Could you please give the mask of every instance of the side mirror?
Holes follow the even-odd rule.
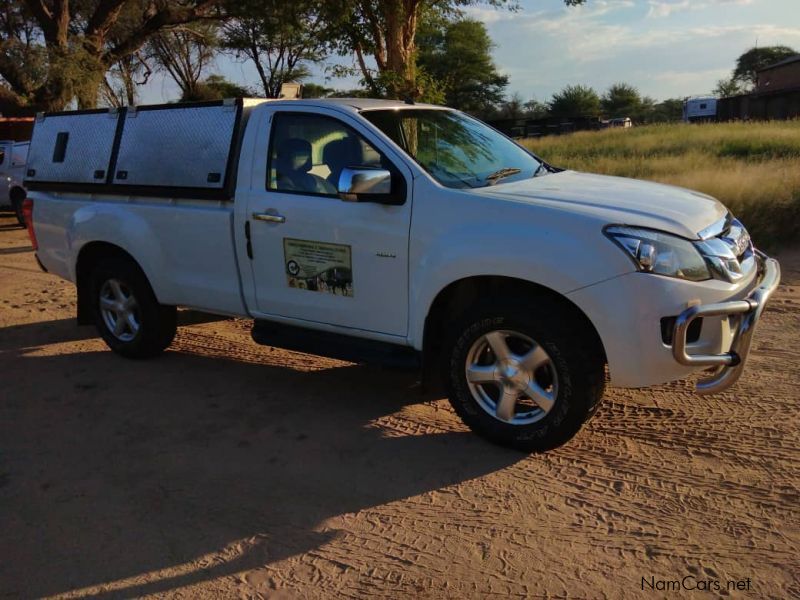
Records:
[[[339,196],[343,201],[360,202],[372,202],[386,204],[402,204],[406,198],[396,198],[397,194],[392,194],[392,176],[390,171],[381,168],[361,167],[347,167],[342,170],[339,178],[338,187]]]

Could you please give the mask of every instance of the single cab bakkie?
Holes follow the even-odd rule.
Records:
[[[36,120],[26,169],[28,227],[41,267],[77,284],[79,323],[94,323],[110,348],[132,359],[154,356],[170,345],[176,331],[176,306],[252,319],[255,342],[350,360],[421,366],[426,380],[444,380],[453,408],[473,430],[496,442],[529,451],[547,450],[570,439],[599,406],[606,382],[623,387],[652,386],[709,370],[696,384],[699,393],[721,392],[735,382],[743,369],[755,325],[780,276],[778,263],[755,249],[745,229],[720,202],[704,194],[665,185],[558,169],[476,119],[441,106],[363,99],[285,100],[237,100],[42,114]]]
[[[29,145],[28,141],[0,140],[0,206],[9,206],[14,212],[20,224],[25,225],[22,213],[22,204],[26,196],[26,191],[23,185],[23,179],[25,171],[26,158]]]

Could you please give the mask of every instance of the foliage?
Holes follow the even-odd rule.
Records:
[[[713,94],[721,98],[725,98],[739,95],[745,93],[745,87],[737,80],[733,78],[729,79],[719,79],[713,92]]]
[[[417,69],[417,48],[416,37],[418,24],[431,13],[450,18],[459,16],[462,8],[478,3],[482,0],[329,0],[325,5],[325,20],[330,24],[329,37],[335,51],[342,55],[354,54],[365,87],[374,95],[386,95],[398,98],[423,96],[425,83],[433,80]],[[483,0],[482,3],[497,8],[507,7],[513,10],[519,7],[514,0]],[[564,0],[567,5],[581,5],[585,0]],[[373,58],[375,69],[370,66],[367,57]]]
[[[368,98],[372,97],[368,89],[362,88],[355,88],[357,89],[341,90],[334,90],[326,96],[328,97],[335,98]]]
[[[535,99],[526,101],[519,93],[515,93],[498,104],[492,110],[478,116],[487,119],[537,119],[546,118],[549,114],[548,105]]]
[[[590,87],[581,85],[571,85],[566,87],[558,93],[554,94],[549,104],[549,110],[551,115],[558,118],[593,118],[598,117],[601,113],[601,103],[600,98],[596,92]]]
[[[683,108],[684,100],[677,98],[665,100],[659,103],[654,104],[647,114],[645,121],[649,123],[665,123],[681,121],[683,116]]]
[[[154,35],[169,28],[201,20],[219,18],[218,0],[160,0],[156,2],[131,0],[5,0],[0,7],[0,76],[4,83],[2,95],[4,102],[18,107],[29,106],[39,109],[52,110],[61,109],[75,99],[82,108],[96,105],[105,74],[122,60],[135,54]]]
[[[253,62],[260,78],[264,94],[268,97],[277,98],[283,83],[293,81],[301,81],[310,75],[309,65],[322,59],[327,42],[328,24],[322,20],[322,13],[325,3],[321,0],[294,0],[290,3],[283,0],[231,0],[228,4],[228,14],[232,19],[224,25],[224,46],[236,56]]]
[[[131,55],[121,58],[112,65],[104,76],[100,90],[100,101],[103,105],[118,107],[136,104],[138,96],[137,91],[139,87],[146,84],[153,72],[143,52],[138,51]]]
[[[211,75],[204,80],[197,83],[191,96],[183,96],[180,101],[197,101],[218,100],[227,98],[248,97],[252,97],[256,95],[251,89],[229,81],[219,75]]]
[[[444,103],[449,106],[479,115],[485,114],[503,100],[503,90],[508,84],[508,77],[499,74],[491,58],[493,44],[483,23],[475,20],[464,19],[451,22],[444,19],[429,19],[418,30],[417,42],[420,49],[418,55],[418,66],[440,85]]]
[[[320,98],[327,97],[334,93],[335,90],[316,83],[305,83],[303,86],[303,91],[302,93],[304,98]]]
[[[538,120],[551,118],[560,119],[593,118],[601,115],[608,118],[629,117],[639,124],[678,121],[682,119],[683,99],[669,99],[659,103],[648,97],[640,95],[636,88],[626,83],[618,83],[611,86],[600,99],[592,89],[582,86],[569,86],[554,96],[548,104],[534,98],[526,102],[519,93],[515,93],[503,101],[495,105],[494,109],[480,115],[483,119],[534,119]],[[550,109],[555,105],[555,113]]]
[[[797,54],[797,51],[787,46],[767,46],[769,47],[752,48],[740,56],[737,60],[736,66],[733,72],[732,79],[746,87],[755,87],[757,80],[757,72],[762,69]]]
[[[518,93],[514,93],[504,101],[498,105],[496,113],[491,116],[495,118],[506,119],[514,119],[529,118],[525,107],[526,104],[523,97]]]
[[[216,25],[212,23],[200,23],[178,27],[158,33],[151,37],[148,44],[148,51],[158,69],[168,74],[181,90],[181,100],[200,99],[200,81],[206,69],[213,61],[218,43],[216,35]]]
[[[599,132],[584,132],[525,141],[526,145],[553,164],[562,167],[619,176],[648,179],[698,190],[716,197],[744,222],[757,243],[767,249],[800,242],[800,120],[776,122],[726,123],[699,125],[678,124],[644,126],[631,129],[610,129]]]
[[[642,97],[637,88],[629,84],[623,83],[614,83],[601,98],[601,107],[604,115],[608,118],[621,118],[628,117],[638,122],[648,121],[653,109],[654,101],[646,97]]]
[[[522,105],[525,112],[525,117],[533,119],[539,119],[546,118],[550,112],[547,104],[539,101],[533,98]]]

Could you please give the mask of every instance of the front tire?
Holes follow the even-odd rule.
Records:
[[[90,290],[96,327],[101,337],[113,351],[128,358],[139,359],[150,358],[158,355],[171,344],[177,330],[177,312],[175,306],[166,306],[159,304],[145,275],[132,260],[119,257],[106,259],[99,263],[92,273]]]
[[[449,399],[456,412],[473,431],[495,443],[528,452],[541,452],[562,445],[573,437],[598,408],[604,389],[604,358],[600,352],[593,350],[585,329],[576,324],[575,316],[556,301],[542,296],[524,304],[511,303],[499,306],[482,306],[470,311],[452,327],[445,348],[449,349],[446,378]]]

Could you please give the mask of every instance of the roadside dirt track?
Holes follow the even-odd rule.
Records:
[[[467,432],[443,400],[425,400],[413,389],[415,376],[253,345],[246,321],[206,321],[188,312],[173,349],[155,361],[131,362],[111,354],[91,329],[74,325],[74,287],[38,270],[24,231],[3,213],[0,228],[0,598],[52,596],[109,598],[153,595],[179,597],[528,597],[613,598],[642,596],[642,580],[720,581],[725,596],[727,580],[750,580],[750,591],[732,591],[730,597],[800,598],[800,251],[783,253],[783,284],[761,322],[746,375],[732,392],[709,398],[694,396],[687,382],[645,391],[609,389],[600,412],[572,443],[549,454],[529,457],[489,445]],[[646,590],[644,596],[672,597],[678,594]]]

